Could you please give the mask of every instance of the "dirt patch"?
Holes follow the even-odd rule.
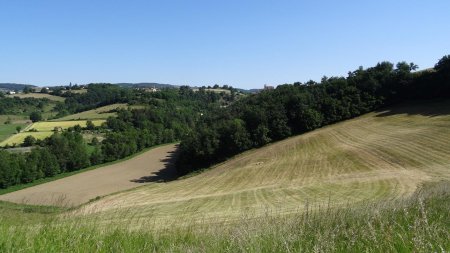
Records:
[[[129,160],[96,169],[61,179],[21,190],[3,195],[0,195],[0,200],[26,204],[41,205],[73,206],[84,203],[99,196],[107,195],[116,192],[137,187],[147,183],[167,181],[174,178],[176,173],[173,162],[177,146],[172,144],[152,149]]]

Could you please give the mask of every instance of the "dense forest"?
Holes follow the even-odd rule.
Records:
[[[0,92],[0,115],[5,114],[9,114],[20,115],[29,113],[35,111],[43,111],[45,107],[49,105],[52,102],[48,99],[44,98],[36,99],[38,98],[32,98],[6,97]]]
[[[445,98],[450,96],[450,56],[445,56],[430,70],[414,72],[417,66],[411,63],[401,62],[395,65],[388,62],[382,62],[373,67],[349,72],[347,77],[323,77],[320,83],[312,82],[280,85],[275,90],[264,90],[259,93],[241,97],[233,87],[223,87],[231,92],[210,92],[207,87],[202,87],[195,91],[186,85],[176,89],[166,88],[156,92],[147,92],[137,89],[124,88],[109,84],[88,84],[86,93],[63,92],[57,88],[53,94],[66,97],[65,102],[58,102],[54,109],[60,116],[116,103],[143,105],[140,109],[119,109],[116,117],[109,117],[101,128],[88,123],[85,129],[77,126],[61,132],[57,131],[51,136],[41,141],[26,139],[25,146],[34,146],[29,153],[11,153],[5,150],[0,150],[0,188],[6,188],[15,184],[28,183],[40,178],[53,176],[60,173],[74,171],[90,166],[123,158],[147,148],[160,144],[181,141],[177,165],[180,175],[204,168],[225,160],[241,152],[343,120],[352,118],[388,105],[407,100],[416,99]],[[45,106],[46,100],[32,98],[26,99],[1,97],[0,102],[0,114],[13,113],[25,105],[34,109]],[[83,138],[83,131],[100,132],[106,137],[101,141],[94,137],[89,143]]]
[[[343,120],[352,118],[388,105],[407,100],[416,99],[445,98],[450,97],[450,56],[445,56],[436,64],[434,69],[420,72],[412,72],[417,68],[416,64],[403,62],[394,65],[388,62],[382,62],[373,67],[366,69],[361,68],[349,73],[347,77],[323,77],[320,83],[310,81],[304,84],[298,83],[282,85],[273,90],[264,91],[258,94],[250,96],[235,103],[224,110],[216,110],[205,115],[190,134],[183,139],[180,145],[180,154],[177,163],[178,171],[183,174],[207,167],[224,160],[243,151],[262,146],[268,143],[313,130],[317,128]]]

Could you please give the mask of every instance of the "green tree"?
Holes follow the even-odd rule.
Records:
[[[91,145],[96,146],[100,144],[100,143],[97,137],[93,137],[91,141]]]
[[[42,120],[42,114],[40,112],[36,111],[35,111],[31,113],[29,117],[32,122],[36,122]]]
[[[92,120],[87,120],[86,124],[86,128],[89,130],[94,130],[95,129],[95,125],[93,124]]]
[[[445,55],[447,56],[442,57],[434,67],[436,71],[450,71],[450,55]]]
[[[23,89],[23,93],[27,94],[33,92],[33,89],[29,86],[25,86]]]
[[[74,132],[80,133],[82,131],[82,127],[78,124],[73,127],[73,131],[76,131]]]
[[[36,143],[36,138],[31,135],[28,135],[24,140],[23,146],[27,147],[32,146]]]

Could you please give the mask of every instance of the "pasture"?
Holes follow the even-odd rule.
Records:
[[[12,115],[0,115],[0,125],[6,123],[4,122],[10,121],[10,123],[17,124],[25,124],[30,122],[29,117],[30,116]]]
[[[11,97],[28,98],[45,98],[53,101],[60,102],[64,102],[65,98],[64,97],[56,96],[48,94],[42,93],[26,93],[28,94],[22,93],[18,93],[20,94],[7,95],[7,97]]]
[[[11,135],[6,139],[1,142],[0,143],[0,147],[3,146],[10,145],[8,146],[18,145],[22,144],[27,136],[31,136],[30,135],[37,139],[44,139],[50,136],[54,133],[50,131],[46,131],[44,132],[23,132]]]
[[[130,106],[126,104],[121,103],[123,104],[117,103],[119,104],[113,104],[86,111],[70,115],[60,118],[52,120],[53,121],[62,121],[77,120],[81,120],[85,119],[86,120],[91,119],[89,120],[96,119],[106,119],[109,117],[115,117],[117,113],[112,111],[119,109],[132,108],[140,108],[143,106]]]
[[[10,124],[0,124],[0,143],[9,137],[15,134],[16,134],[16,128],[19,127],[24,128],[28,125],[26,124],[17,123],[14,123]]]
[[[86,127],[86,124],[87,120],[74,120],[70,121],[44,121],[33,123],[32,125],[28,126],[26,130],[35,129],[40,132],[49,131],[53,131],[55,127],[66,129],[70,127],[72,127],[76,125],[80,125],[82,127]],[[99,126],[103,123],[107,121],[104,120],[92,120],[92,121],[95,126]]]

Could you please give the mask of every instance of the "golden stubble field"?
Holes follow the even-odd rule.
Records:
[[[424,106],[397,107],[389,111],[368,114],[358,118],[330,126],[257,149],[246,152],[226,162],[195,176],[166,183],[155,183],[133,190],[112,195],[82,207],[82,212],[101,217],[116,216],[122,211],[136,218],[165,222],[177,220],[203,221],[208,220],[212,222],[241,218],[245,212],[257,216],[273,212],[284,214],[295,213],[307,206],[316,205],[344,205],[384,199],[394,199],[409,195],[423,182],[445,179],[450,180],[450,105],[446,104],[432,104]]]
[[[170,224],[188,222],[217,222],[241,219],[244,214],[259,216],[269,213],[280,214],[290,214],[311,206],[330,206],[352,205],[369,201],[395,199],[410,195],[422,183],[426,182],[450,179],[450,103],[439,103],[404,107],[400,106],[386,111],[371,113],[355,119],[340,123],[269,145],[259,149],[246,152],[222,164],[196,175],[168,182],[153,182],[141,187],[109,195],[96,201],[88,203],[72,212],[96,220],[149,221],[153,223]],[[64,185],[60,185],[60,191],[64,191]],[[34,187],[26,190],[32,191]]]
[[[121,104],[117,103],[119,104],[114,104],[105,106],[90,110],[74,114],[69,115],[64,117],[52,120],[50,121],[62,121],[79,120],[106,119],[111,116],[113,117],[116,116],[116,112],[110,112],[117,109],[120,109],[129,107],[128,105],[123,103]]]

